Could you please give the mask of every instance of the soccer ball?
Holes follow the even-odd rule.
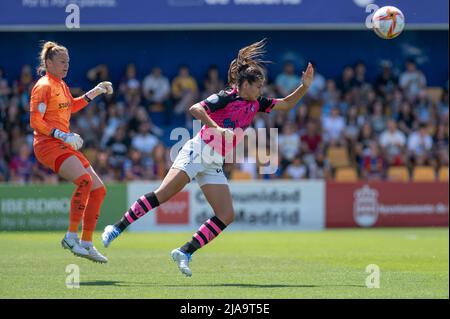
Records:
[[[375,33],[379,36],[384,39],[392,39],[398,36],[403,30],[405,26],[405,19],[403,14],[398,8],[391,6],[385,6],[378,9],[374,14],[372,18],[372,23]]]

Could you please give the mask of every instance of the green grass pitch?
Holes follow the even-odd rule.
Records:
[[[74,256],[60,247],[60,241],[64,232],[0,232],[0,298],[190,298],[196,299],[211,298],[268,298],[272,299],[301,298],[449,298],[449,237],[448,228],[375,229],[331,230],[313,232],[226,232],[195,254],[191,266],[193,277],[187,278],[181,274],[169,256],[171,249],[181,246],[193,233],[124,233],[106,249],[101,245],[99,232],[95,234],[96,247],[110,259],[107,265],[96,264]],[[377,264],[380,269],[380,288],[368,289],[365,284],[368,275],[365,271],[368,264]],[[66,266],[70,264],[77,264],[80,270],[80,288],[66,288]]]

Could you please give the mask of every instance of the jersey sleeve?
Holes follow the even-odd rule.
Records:
[[[50,136],[53,129],[49,124],[45,121],[44,116],[47,109],[51,89],[49,85],[41,84],[36,84],[32,90],[30,101],[30,126],[36,131],[40,133],[45,135]]]
[[[278,103],[278,99],[263,97],[262,96],[258,98],[259,105],[259,109],[258,112],[261,112],[270,113],[273,107]]]
[[[79,111],[88,105],[88,101],[84,100],[83,96],[77,97],[78,98],[74,98],[71,95],[72,101],[71,113],[75,113]]]
[[[72,95],[68,86],[66,85],[65,84],[67,92],[69,92],[72,101],[71,112],[71,113],[75,113],[79,111],[88,105],[88,103],[82,96],[75,98]]]
[[[213,94],[206,99],[200,102],[200,103],[204,108],[207,112],[209,114],[214,112],[225,107],[231,100],[229,95],[224,91],[220,91],[219,93],[215,94]]]

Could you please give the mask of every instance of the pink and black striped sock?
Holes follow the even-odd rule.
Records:
[[[160,204],[154,192],[150,192],[142,196],[136,201],[133,204],[119,221],[114,225],[122,231],[131,224],[143,216],[152,209],[158,207]]]
[[[202,247],[219,235],[227,226],[220,220],[215,216],[206,221],[193,236],[191,240],[181,247],[180,250],[184,252],[189,254],[193,254],[196,250]]]

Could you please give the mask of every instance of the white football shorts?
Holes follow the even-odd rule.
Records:
[[[215,151],[201,139],[198,133],[195,137],[186,142],[186,143],[179,152],[171,168],[176,168],[182,170],[187,173],[191,181],[195,179],[200,186],[207,184],[228,184],[228,181],[224,174],[223,169],[224,157]]]

